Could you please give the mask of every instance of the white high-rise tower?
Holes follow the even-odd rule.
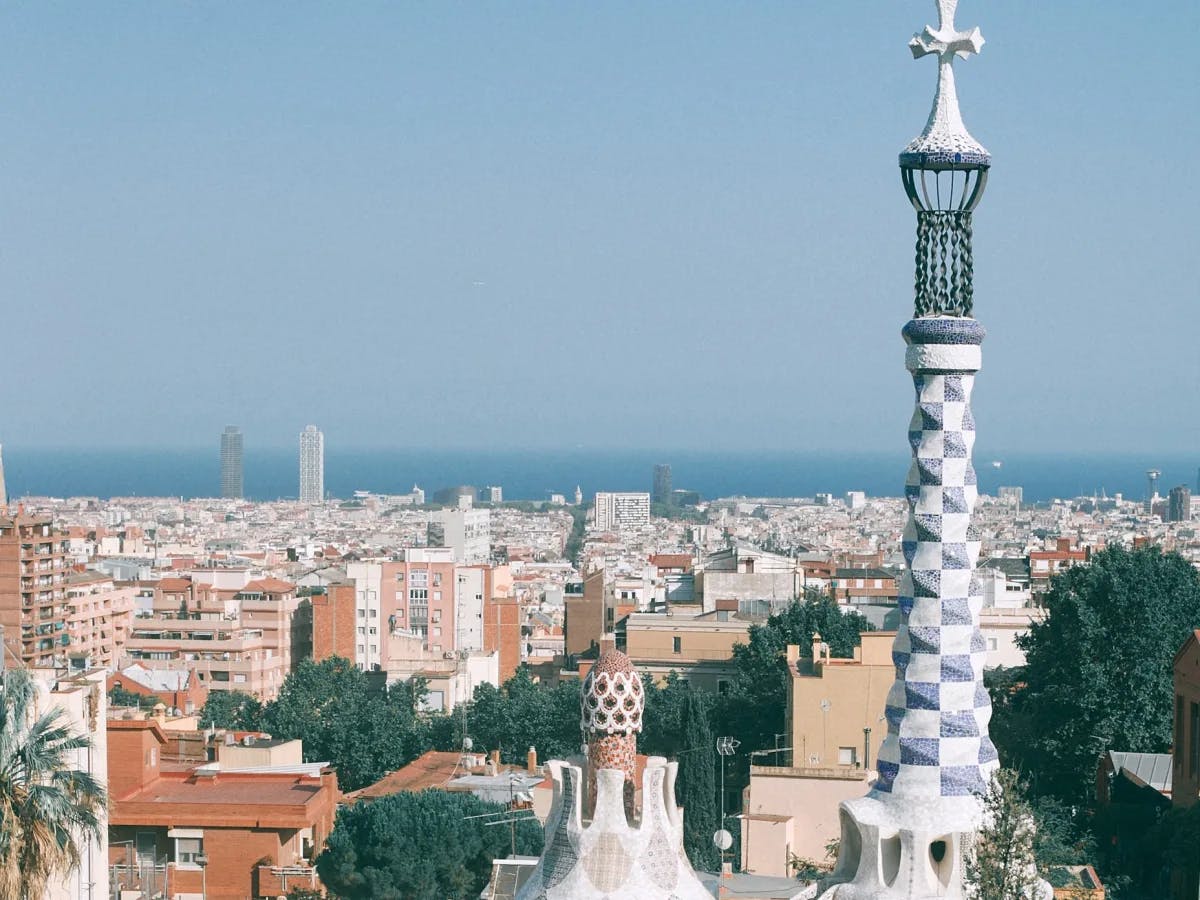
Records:
[[[314,425],[309,425],[301,432],[299,442],[299,493],[300,501],[306,503],[320,503],[324,497],[324,434]]]

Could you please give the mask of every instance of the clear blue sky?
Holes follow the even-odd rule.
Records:
[[[935,82],[933,60],[912,61],[905,42],[936,15],[932,1],[363,3],[47,2],[6,3],[0,13],[0,267],[6,378],[0,379],[0,441],[24,446],[213,446],[227,421],[242,425],[249,446],[286,446],[312,421],[338,446],[541,446],[904,450],[911,395],[899,331],[911,311],[913,215],[899,184],[895,155],[924,125]],[[994,155],[993,179],[976,221],[976,313],[990,331],[976,397],[981,446],[991,451],[1200,451],[1197,148],[1200,144],[1200,3],[1098,0],[962,0],[959,25],[981,25],[988,46],[957,69],[966,124]]]

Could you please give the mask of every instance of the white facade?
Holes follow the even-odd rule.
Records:
[[[468,567],[456,567],[456,612],[457,650],[470,652],[483,650],[483,619],[484,597],[486,590],[486,570],[482,568]]]
[[[646,492],[598,492],[595,496],[595,528],[599,531],[614,531],[648,525],[650,520],[650,494]]]
[[[54,670],[38,669],[32,673],[38,689],[34,715],[40,715],[56,707],[64,711],[59,721],[74,733],[87,735],[92,746],[73,752],[68,758],[68,765],[74,769],[88,772],[107,787],[107,716],[106,671],[99,669],[69,677],[62,677]],[[105,898],[109,896],[108,829],[106,809],[100,809],[100,832],[98,837],[80,842],[81,856],[79,865],[64,878],[53,881],[47,887],[43,900],[76,900],[80,898]]]
[[[465,564],[487,563],[490,558],[490,509],[447,509],[436,512],[433,517],[433,524],[441,529],[440,534],[442,546],[453,549],[456,563]]]
[[[347,577],[355,583],[356,613],[356,621],[387,621],[381,611],[381,606],[383,567],[379,562],[349,562],[346,567]],[[365,641],[356,644],[355,664],[365,671],[371,671],[375,665],[382,666],[385,661],[381,652],[379,641],[374,644]]]
[[[304,503],[320,503],[324,498],[324,434],[314,425],[308,425],[300,435],[299,442],[299,500]]]

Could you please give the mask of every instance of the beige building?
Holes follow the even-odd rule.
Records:
[[[826,846],[840,834],[839,806],[842,801],[864,796],[868,788],[868,772],[851,766],[807,767],[751,766],[750,770],[750,783],[743,793],[743,812],[741,816],[741,865],[744,872],[756,875],[786,877],[792,874],[790,864],[793,857],[828,865]]]
[[[748,643],[749,622],[724,611],[688,617],[676,615],[641,613],[630,614],[624,621],[625,651],[639,671],[652,675],[659,684],[673,671],[694,687],[722,693],[734,676],[733,645]]]
[[[787,659],[790,674],[786,715],[787,751],[769,755],[789,757],[775,761],[792,765],[752,766],[750,783],[744,793],[742,828],[742,868],[754,874],[788,876],[791,855],[821,863],[825,861],[825,846],[840,835],[838,808],[841,801],[864,795],[886,731],[884,713],[886,698],[896,676],[891,654],[895,632],[866,632],[852,659],[832,658],[826,645],[815,635],[810,657],[801,657],[799,646],[788,646]]]
[[[789,679],[786,730],[790,737],[791,759],[794,764],[808,766],[850,765],[869,769],[876,757],[886,732],[884,713],[886,697],[895,679],[895,668],[891,654],[895,632],[864,632],[853,659],[832,658],[827,645],[819,644],[815,635],[812,657],[800,657],[800,647],[788,646]]]

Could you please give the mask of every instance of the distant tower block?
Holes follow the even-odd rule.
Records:
[[[6,509],[8,503],[2,455],[2,448],[0,448],[0,510]],[[0,659],[0,669],[3,669],[3,663]]]
[[[221,497],[227,499],[242,499],[244,494],[243,457],[244,452],[243,435],[238,427],[230,425],[225,428],[221,436],[220,455]]]
[[[300,435],[299,444],[299,498],[302,503],[320,503],[324,498],[324,434],[314,425],[308,425]]]
[[[1146,471],[1147,481],[1147,493],[1144,505],[1144,511],[1148,516],[1154,513],[1154,505],[1158,499],[1157,485],[1161,472],[1157,469],[1150,469]]]
[[[588,783],[587,806],[589,814],[594,807],[596,795],[596,772],[601,769],[617,769],[625,773],[624,802],[627,815],[635,815],[636,755],[636,735],[641,729],[645,698],[642,682],[631,661],[624,653],[611,648],[603,653],[584,681],[581,706],[581,727],[586,737],[588,749]]]

